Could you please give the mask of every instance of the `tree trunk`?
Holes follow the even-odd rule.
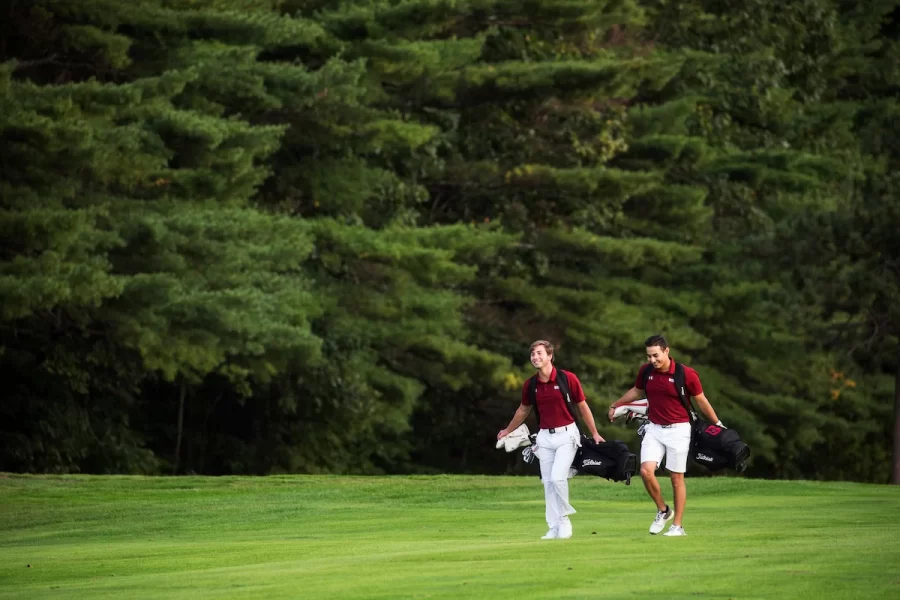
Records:
[[[186,387],[182,380],[181,384],[177,423],[177,431],[173,465],[173,474],[177,475],[179,468],[183,428],[184,406],[185,401]]]
[[[898,341],[897,361],[895,377],[894,416],[893,441],[893,466],[891,483],[895,485],[900,485],[900,341]]]
[[[210,405],[207,397],[206,408],[200,433],[200,449],[199,465],[194,469],[200,473],[205,473],[206,465],[207,450],[209,446],[209,433],[208,422],[215,411],[216,407],[223,397],[224,392],[219,392]]]

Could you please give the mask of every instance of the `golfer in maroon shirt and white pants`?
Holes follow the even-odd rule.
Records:
[[[530,358],[537,371],[535,399],[537,403],[541,428],[536,438],[535,453],[540,462],[541,476],[545,491],[546,519],[549,529],[542,539],[566,539],[572,537],[572,526],[568,516],[576,512],[569,502],[568,474],[581,440],[579,429],[570,414],[557,382],[559,377],[566,376],[570,397],[596,443],[604,441],[597,431],[591,411],[588,405],[580,382],[574,374],[558,370],[552,365],[553,347],[548,341],[538,340],[531,345]],[[507,427],[498,433],[498,439],[503,438],[520,425],[532,411],[528,379],[523,386],[521,403]]]

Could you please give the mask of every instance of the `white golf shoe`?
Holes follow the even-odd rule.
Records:
[[[568,517],[564,517],[561,521],[558,530],[557,539],[567,539],[571,538],[573,534],[573,530],[571,522]]]
[[[545,535],[541,537],[542,540],[557,539],[558,537],[559,527],[551,527]]]
[[[668,505],[666,511],[658,511],[657,515],[649,529],[649,533],[655,535],[661,532],[665,526],[666,523],[674,518],[674,511]]]
[[[662,535],[667,536],[685,536],[687,535],[683,527],[678,525],[673,524],[665,534]]]

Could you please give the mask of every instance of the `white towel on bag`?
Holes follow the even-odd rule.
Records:
[[[497,441],[496,448],[504,448],[507,453],[511,452],[523,446],[530,446],[531,442],[529,438],[530,434],[528,427],[523,423],[518,427],[507,435]]]

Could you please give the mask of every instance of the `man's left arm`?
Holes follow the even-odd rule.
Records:
[[[583,421],[589,430],[595,443],[605,442],[604,437],[601,437],[597,430],[591,410],[586,400],[576,404],[581,415]]]
[[[723,426],[721,422],[718,418],[715,411],[703,392],[698,395],[692,397],[694,401],[704,416],[711,422],[719,426]]]

